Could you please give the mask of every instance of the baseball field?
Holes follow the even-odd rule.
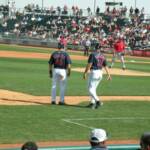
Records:
[[[48,62],[50,55],[54,50],[49,48],[28,47],[22,46],[0,44],[0,141],[1,147],[8,146],[7,144],[21,144],[30,140],[38,142],[43,146],[44,144],[51,145],[63,145],[77,145],[81,144],[88,145],[88,139],[89,133],[92,128],[103,128],[107,130],[109,137],[109,143],[117,143],[117,141],[122,141],[119,143],[128,143],[138,144],[138,141],[141,134],[146,131],[150,131],[150,58],[137,57],[131,56],[125,56],[127,69],[122,71],[120,61],[116,61],[114,68],[110,69],[112,77],[112,81],[107,81],[105,74],[103,80],[98,88],[97,92],[104,104],[100,109],[93,110],[86,107],[89,102],[89,98],[87,88],[87,81],[82,79],[84,69],[87,62],[87,57],[83,56],[83,53],[78,51],[68,51],[72,60],[72,70],[71,75],[68,79],[68,84],[66,92],[66,103],[69,105],[63,106],[58,105],[54,106],[50,105],[51,80],[48,74]],[[106,55],[109,63],[111,59],[111,55]]]

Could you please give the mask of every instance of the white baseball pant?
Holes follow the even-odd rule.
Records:
[[[53,74],[52,84],[51,95],[51,99],[52,103],[54,101],[56,101],[56,90],[58,82],[59,82],[60,92],[60,102],[64,102],[65,91],[67,82],[67,74],[65,69],[55,69],[54,67]]]
[[[91,103],[95,104],[97,101],[100,101],[99,97],[97,96],[97,92],[96,91],[99,84],[102,79],[103,73],[103,71],[101,70],[91,70],[89,75],[88,86],[88,90],[91,97]]]

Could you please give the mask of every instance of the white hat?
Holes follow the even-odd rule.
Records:
[[[90,142],[92,142],[97,143],[102,142],[106,140],[108,139],[106,138],[108,138],[105,130],[103,129],[93,129],[91,132],[90,138]]]

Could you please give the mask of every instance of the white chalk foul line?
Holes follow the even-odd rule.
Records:
[[[68,123],[76,125],[87,128],[92,129],[95,127],[91,127],[86,125],[82,123],[82,124],[74,121],[70,121],[73,119],[62,119],[63,121]]]
[[[62,119],[63,121],[68,123],[76,125],[87,128],[91,129],[95,128],[90,126],[83,124],[85,123],[78,123],[77,121],[92,120],[150,120],[150,118],[148,117],[115,117],[111,118],[109,117],[104,117],[102,118],[83,118],[69,119]]]

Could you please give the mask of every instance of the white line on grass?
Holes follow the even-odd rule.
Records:
[[[91,129],[95,128],[90,126],[89,126],[82,123],[78,123],[77,121],[92,120],[150,120],[150,118],[146,117],[111,117],[113,118],[108,117],[105,117],[101,118],[83,118],[69,119],[62,119],[63,121],[68,123],[76,125],[87,128]]]
[[[91,127],[84,124],[78,123],[70,120],[74,120],[72,119],[61,119],[64,121],[68,123],[76,125],[87,128],[92,129],[95,127]]]
[[[143,120],[150,120],[150,117],[103,117],[99,118],[82,118],[68,119],[62,119],[65,120],[138,120],[136,119]]]

